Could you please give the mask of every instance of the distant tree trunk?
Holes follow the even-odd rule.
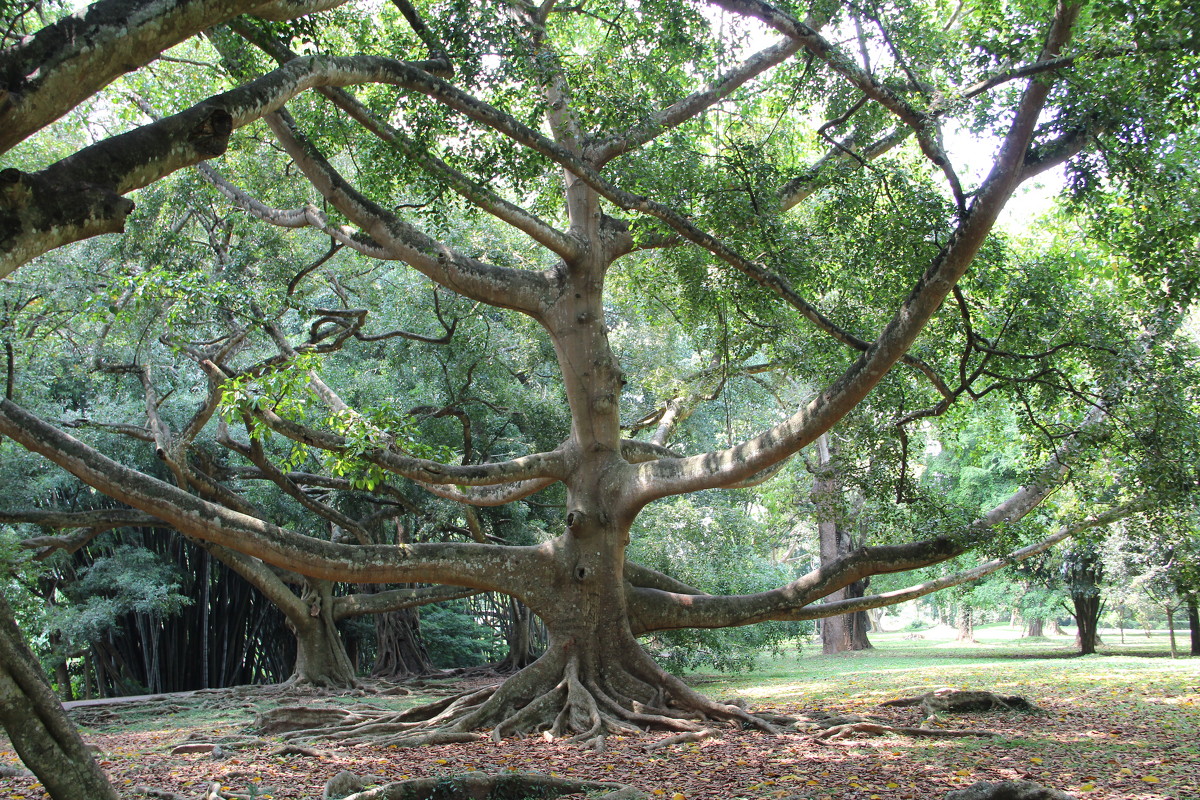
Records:
[[[1057,619],[1051,619],[1051,634],[1057,636],[1062,636],[1066,635],[1066,633],[1061,626]]]
[[[1166,604],[1165,609],[1169,634],[1170,654],[1173,659],[1178,657],[1174,621],[1174,607]]]
[[[58,699],[46,681],[39,664],[18,630],[12,611],[5,598],[0,594],[0,721],[21,760],[37,777],[54,800],[117,800],[117,794],[85,746],[77,730],[67,717]]]
[[[496,664],[496,670],[501,673],[516,672],[533,663],[540,655],[543,650],[534,629],[537,624],[537,618],[529,607],[512,598],[501,596],[501,601],[507,604],[509,622],[504,628],[508,652],[504,659]]]
[[[849,623],[850,643],[850,650],[859,651],[874,649],[867,635],[872,626],[871,616],[865,611],[858,611],[845,616]],[[851,598],[864,597],[871,580],[868,578],[854,583],[846,587],[846,597]]]
[[[1077,627],[1076,642],[1081,655],[1095,654],[1099,638],[1097,627],[1101,606],[1101,599],[1098,593],[1077,595],[1073,597]]]
[[[421,635],[419,613],[416,607],[374,615],[378,652],[371,676],[393,680],[400,680],[428,674],[435,670]]]
[[[852,537],[842,524],[842,497],[843,487],[837,471],[836,457],[826,433],[817,439],[819,465],[812,492],[818,524],[820,559],[822,564],[830,564],[850,552],[853,547]],[[857,650],[872,649],[866,634],[869,621],[864,611],[824,618],[821,626],[822,652],[828,654]],[[866,582],[859,582],[833,592],[824,599],[828,602],[863,596],[866,588]]]
[[[1074,616],[1077,626],[1076,643],[1081,655],[1094,654],[1099,641],[1098,630],[1098,621],[1102,606],[1100,587],[1103,576],[1103,567],[1098,554],[1092,547],[1087,546],[1071,551],[1066,560],[1066,574],[1074,610]]]
[[[976,641],[974,635],[974,628],[973,611],[971,607],[965,603],[961,603],[959,607],[956,619],[957,637],[957,641],[973,643]]]
[[[65,654],[54,666],[54,677],[59,698],[64,701],[74,700],[69,671]],[[54,630],[49,632],[48,640],[53,652],[61,653],[63,645],[61,632]]]
[[[1042,618],[1032,618],[1028,620],[1025,637],[1044,637],[1044,626],[1045,620]]]
[[[1196,595],[1191,595],[1187,597],[1187,612],[1190,635],[1190,654],[1194,656],[1200,656],[1200,605]]]

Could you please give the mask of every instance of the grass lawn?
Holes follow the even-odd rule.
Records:
[[[823,657],[810,647],[766,659],[750,674],[697,674],[688,677],[700,690],[715,697],[742,696],[753,705],[791,714],[815,709],[877,716],[894,725],[916,725],[922,713],[912,708],[877,708],[879,701],[947,686],[1025,695],[1043,710],[1041,714],[997,713],[944,718],[941,726],[993,730],[995,738],[923,739],[890,736],[821,742],[798,730],[777,737],[725,728],[717,739],[659,750],[646,750],[645,745],[663,736],[609,738],[607,751],[596,753],[539,737],[402,750],[381,746],[318,745],[320,755],[271,755],[274,744],[236,750],[233,758],[218,761],[205,754],[170,755],[172,746],[191,734],[206,738],[243,732],[254,712],[280,702],[278,696],[250,691],[137,706],[109,706],[87,710],[85,737],[104,751],[102,763],[124,797],[144,797],[138,787],[147,786],[198,799],[213,781],[223,785],[225,798],[320,798],[324,782],[343,768],[392,780],[473,771],[537,771],[633,784],[654,799],[761,800],[768,798],[862,800],[926,800],[980,780],[1027,778],[1067,791],[1075,797],[1102,800],[1200,800],[1200,658],[1169,658],[1166,634],[1127,633],[1124,647],[1112,631],[1100,655],[1074,658],[1070,637],[1020,640],[1019,631],[1000,625],[977,628],[978,645],[957,645],[951,631],[932,630],[913,640],[904,633],[873,634],[874,651]],[[306,695],[284,699],[294,704],[412,703],[414,698]],[[0,799],[45,797],[33,780],[0,778]],[[0,739],[0,763],[17,762],[4,739]]]

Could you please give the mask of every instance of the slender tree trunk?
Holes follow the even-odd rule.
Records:
[[[1194,656],[1200,656],[1200,604],[1196,595],[1189,595],[1187,598],[1187,612],[1190,635],[1190,654]]]
[[[91,755],[48,684],[36,659],[21,635],[6,599],[0,594],[0,721],[21,760],[38,778],[54,800],[117,800],[117,794]]]
[[[1170,654],[1173,659],[1178,657],[1174,620],[1174,608],[1168,604],[1165,609],[1169,634]]]

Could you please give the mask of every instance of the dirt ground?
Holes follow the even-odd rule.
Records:
[[[1036,698],[1044,713],[985,713],[954,716],[939,723],[948,728],[987,729],[998,737],[939,740],[889,736],[822,741],[795,729],[776,737],[724,727],[717,738],[653,751],[646,747],[667,734],[609,739],[607,750],[598,753],[538,737],[405,749],[382,745],[313,744],[316,754],[272,754],[280,740],[237,748],[236,739],[245,738],[254,713],[280,704],[401,707],[460,687],[439,686],[408,699],[369,694],[282,693],[273,687],[248,687],[76,708],[71,713],[84,727],[86,741],[100,748],[102,765],[123,797],[144,798],[143,786],[200,799],[215,781],[224,797],[263,800],[320,798],[326,781],[342,769],[390,780],[471,772],[529,771],[631,784],[654,798],[732,800],[767,798],[839,798],[843,800],[927,800],[981,780],[1029,779],[1070,792],[1076,797],[1109,800],[1200,800],[1200,685],[1189,694],[1150,698],[1156,713],[1146,714],[1147,697],[1108,692],[1089,698]],[[895,725],[915,725],[922,713],[914,708],[881,708],[859,696],[823,705],[824,711],[868,714]],[[47,797],[33,778],[0,778],[0,799],[37,800]],[[173,747],[188,740],[234,742],[223,759],[208,753],[171,753]],[[0,765],[21,766],[6,740],[0,739]],[[779,703],[769,710],[794,716],[810,709]]]

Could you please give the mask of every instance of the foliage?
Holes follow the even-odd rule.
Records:
[[[438,604],[423,610],[421,614],[421,634],[432,661],[437,667],[445,669],[476,666],[500,660],[504,655],[504,644],[492,628],[481,624],[473,614],[468,600]]]

